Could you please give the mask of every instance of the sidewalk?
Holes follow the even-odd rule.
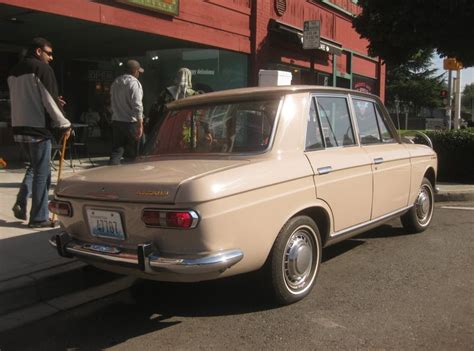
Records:
[[[0,195],[2,200],[0,204],[0,331],[12,328],[28,322],[31,318],[38,319],[52,314],[127,288],[133,283],[134,279],[102,271],[73,259],[61,258],[49,244],[48,239],[60,229],[32,229],[27,227],[26,223],[13,217],[11,209],[24,173],[23,164],[19,163],[0,170]],[[436,196],[436,201],[474,201],[474,185],[439,183],[438,187],[440,191]],[[66,163],[63,172],[63,178],[92,167],[88,159],[83,159],[81,163],[74,159],[74,169],[70,167],[70,162]],[[108,158],[93,158],[95,165],[105,165]],[[57,172],[53,170],[52,189],[56,183]]]
[[[87,265],[75,259],[69,259],[60,257],[54,248],[49,245],[48,241],[59,229],[33,229],[28,227],[26,222],[15,218],[11,210],[24,174],[24,163],[9,164],[7,169],[0,169],[0,331],[12,328],[75,306],[127,288],[133,283],[134,279],[103,271]],[[87,158],[80,161],[74,160],[72,169],[69,161],[65,162],[62,178],[68,177],[92,166]],[[109,158],[94,158],[93,162],[97,165],[104,165]],[[57,180],[57,171],[53,170],[51,196]],[[56,161],[56,170],[58,165]]]

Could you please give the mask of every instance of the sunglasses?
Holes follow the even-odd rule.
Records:
[[[41,49],[47,56],[51,57],[53,54],[53,52],[51,51],[47,51],[43,49]]]

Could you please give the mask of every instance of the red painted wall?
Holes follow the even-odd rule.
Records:
[[[180,1],[180,14],[176,17],[161,14],[151,11],[136,8],[117,3],[111,5],[98,3],[87,0],[50,0],[46,1],[30,0],[1,0],[5,4],[32,9],[64,16],[77,18],[89,21],[131,29],[222,48],[245,53],[250,53],[250,0],[206,0]]]
[[[321,20],[321,36],[342,45],[346,52],[337,57],[336,64],[337,71],[341,73],[354,73],[372,78],[379,79],[380,95],[384,98],[385,70],[376,59],[369,59],[368,54],[368,40],[360,38],[358,34],[352,27],[352,17],[327,4],[317,1],[287,0],[287,10],[281,17],[277,14],[273,0],[257,0],[255,6],[255,13],[254,22],[255,34],[252,39],[252,46],[254,69],[253,77],[257,77],[258,68],[264,68],[267,62],[279,62],[309,68],[310,64],[309,53],[300,46],[282,43],[268,45],[268,24],[271,18],[302,30],[304,21],[316,19]],[[315,69],[323,72],[332,73],[333,67],[333,56],[317,50],[315,65]],[[335,5],[355,14],[360,13],[360,8],[350,0],[331,0]],[[353,57],[352,72],[348,64],[348,51],[355,53]]]

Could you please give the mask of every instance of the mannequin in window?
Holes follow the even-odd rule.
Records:
[[[199,91],[192,90],[192,72],[187,68],[180,68],[177,73],[174,82],[175,84],[164,89],[150,109],[148,122],[146,128],[146,132],[149,133],[154,129],[160,126],[166,113],[166,104],[170,102],[202,93]]]

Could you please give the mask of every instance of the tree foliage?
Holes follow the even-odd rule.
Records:
[[[442,103],[440,96],[440,92],[445,86],[443,78],[443,74],[436,74],[436,69],[431,69],[432,63],[432,51],[419,51],[411,60],[404,64],[398,65],[387,65],[386,86],[386,97],[387,105],[394,106],[397,99],[403,107],[409,107],[413,112],[417,113],[421,107],[432,108],[440,107]]]
[[[474,66],[474,51],[472,47],[472,41],[474,37],[474,27],[472,23],[474,12],[474,0],[398,0],[394,1],[386,0],[359,0],[358,4],[363,8],[361,14],[354,19],[353,26],[362,37],[369,40],[369,50],[372,55],[379,56],[388,63],[395,65],[405,63],[421,50],[429,51],[436,49],[440,56],[457,58],[465,67]]]
[[[468,112],[471,113],[473,104],[474,102],[474,83],[472,83],[465,86],[463,91],[462,94],[462,98],[461,102],[462,106],[463,109]]]

